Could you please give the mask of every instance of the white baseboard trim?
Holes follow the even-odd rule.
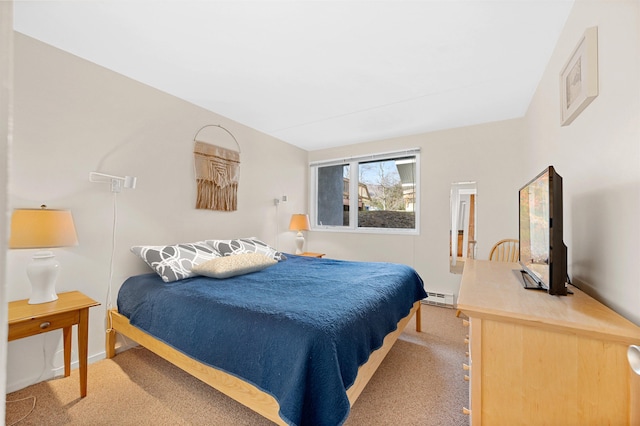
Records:
[[[10,393],[18,391],[35,384],[64,376],[64,366],[57,367],[44,372],[37,378],[26,378],[15,381],[6,385],[6,392]],[[88,357],[88,363],[89,365],[102,360],[106,358],[106,351],[101,351]],[[132,344],[121,344],[116,346],[116,353],[122,352],[139,345],[131,340]],[[79,369],[79,362],[76,360],[71,363],[71,370]]]
[[[96,354],[92,355],[88,357],[88,365],[106,358],[106,351],[103,351]],[[64,366],[52,369],[53,377],[59,377],[64,375]],[[71,370],[79,369],[79,364],[78,360],[71,363]]]

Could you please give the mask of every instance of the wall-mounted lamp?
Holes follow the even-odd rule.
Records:
[[[310,230],[310,224],[308,215],[304,214],[293,214],[290,221],[289,230],[293,231],[297,231],[296,242],[296,254],[300,254],[303,253],[304,237],[301,231]]]
[[[135,189],[136,185],[137,179],[136,177],[128,176],[121,177],[97,172],[89,172],[89,178],[90,182],[99,183],[109,183],[111,186],[111,192],[117,193],[121,192],[122,187],[131,189]]]
[[[72,215],[69,210],[59,210],[47,209],[43,204],[40,209],[18,209],[14,210],[11,221],[11,230],[9,244],[9,248],[16,249],[37,249],[61,247],[79,245]],[[32,288],[29,304],[38,304],[58,300],[55,288],[55,283],[61,267],[51,250],[39,250],[34,255],[31,262],[27,267],[27,272]]]
[[[89,172],[89,181],[96,183],[106,183],[110,184],[111,193],[117,193],[121,192],[122,188],[135,189],[137,181],[137,177],[127,176],[122,177],[96,172]],[[112,228],[112,249],[110,261],[110,268],[107,298],[107,308],[111,308],[111,291],[113,276],[113,267],[116,242],[117,214],[116,196],[113,196],[113,210],[114,214]]]
[[[274,198],[274,204],[276,207],[280,204],[281,200],[284,204],[285,203],[288,201],[288,196],[286,195],[282,195],[282,198]]]

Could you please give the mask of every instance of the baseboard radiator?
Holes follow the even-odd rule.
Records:
[[[453,309],[454,307],[454,295],[447,293],[431,292],[427,292],[428,297],[426,299],[422,299],[422,303],[430,305],[445,307]]]

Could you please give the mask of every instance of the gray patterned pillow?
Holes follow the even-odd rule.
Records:
[[[260,253],[270,258],[280,261],[287,259],[285,255],[254,237],[246,238],[228,240],[206,240],[205,242],[212,247],[223,256],[228,256],[245,253]]]
[[[221,279],[250,273],[260,271],[279,262],[260,253],[243,253],[235,255],[222,257],[210,260],[195,266],[192,271],[200,275]]]
[[[195,243],[187,243],[163,246],[137,246],[131,247],[131,251],[142,259],[162,278],[164,282],[171,282],[191,277],[197,275],[191,271],[193,267],[203,262],[222,256],[210,246],[204,242],[197,242]]]

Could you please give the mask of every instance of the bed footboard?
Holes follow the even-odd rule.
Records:
[[[107,312],[108,318],[108,328],[106,336],[106,354],[107,358],[115,357],[116,332],[131,339],[159,356],[268,419],[279,425],[287,425],[279,416],[279,404],[275,398],[252,385],[236,377],[199,362],[130,324],[128,318],[118,313],[117,309],[111,309]],[[416,330],[420,332],[420,300],[413,305],[409,314],[398,322],[397,329],[386,336],[382,347],[370,354],[369,360],[358,369],[358,374],[354,383],[347,391],[348,400],[352,406],[414,314],[416,315]]]
[[[115,356],[115,332],[119,333],[129,338],[190,374],[277,424],[287,425],[278,415],[279,405],[274,397],[260,390],[254,386],[231,375],[206,365],[199,362],[135,327],[129,324],[129,320],[112,308],[108,313],[109,328],[106,340],[107,346],[106,351],[109,358]]]

